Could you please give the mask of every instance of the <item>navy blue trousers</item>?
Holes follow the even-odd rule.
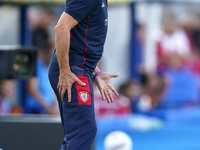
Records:
[[[67,91],[64,97],[64,101],[62,101],[58,91],[57,88],[58,81],[59,77],[59,74],[55,72],[54,64],[51,62],[49,70],[49,79],[52,87],[57,97],[60,111],[60,115],[64,132],[64,140],[60,150],[91,150],[91,146],[94,140],[97,130],[95,118],[94,107],[93,88],[91,79],[89,74],[86,73],[85,72],[83,76],[83,69],[77,66],[71,66],[70,68],[73,73],[82,81],[87,84],[85,85],[87,86],[81,86],[76,83],[72,85],[72,90],[71,88],[72,95],[72,99],[70,103],[68,101]]]

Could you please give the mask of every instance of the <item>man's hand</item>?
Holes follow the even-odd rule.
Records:
[[[117,78],[119,75],[119,73],[115,74],[108,73],[102,72],[104,73],[99,74],[95,79],[96,82],[101,94],[103,100],[107,99],[107,101],[108,103],[113,102],[114,102],[114,100],[112,96],[111,91],[117,96],[118,96],[118,92],[115,89],[111,84],[110,82],[111,78]]]
[[[77,78],[75,74],[70,71],[66,71],[68,72],[60,73],[59,77],[59,81],[57,87],[58,90],[62,100],[64,100],[64,96],[67,90],[68,96],[68,102],[71,102],[71,88],[72,86],[75,82],[82,86],[84,86],[87,84],[81,81],[81,80]]]

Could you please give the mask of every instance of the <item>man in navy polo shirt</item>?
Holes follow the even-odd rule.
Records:
[[[107,9],[107,4],[106,0],[67,0],[66,5],[66,10],[61,16],[55,28],[55,38],[56,50],[52,57],[49,69],[49,78],[58,100],[60,110],[60,114],[65,136],[64,141],[60,150],[90,150],[97,131],[94,112],[94,106],[93,89],[91,80],[91,76],[95,80],[102,96],[102,99],[107,101],[109,103],[113,102],[113,98],[111,94],[111,90],[115,95],[119,95],[110,83],[110,79],[118,77],[119,74],[106,73],[99,70],[97,63],[102,57],[104,43],[106,38],[108,22]]]

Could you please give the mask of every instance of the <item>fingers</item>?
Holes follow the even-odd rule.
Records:
[[[62,102],[64,99],[64,97],[67,90],[68,96],[68,102],[71,102],[71,87],[67,87],[69,88],[60,88],[59,93],[61,97]]]
[[[61,100],[64,100],[64,97],[67,90],[68,98],[68,102],[71,102],[71,88],[74,83],[75,82],[82,86],[84,86],[87,84],[83,82],[73,74],[72,73],[70,77],[62,76],[60,74],[59,81],[57,87],[59,93],[61,97]]]
[[[109,95],[107,91],[104,91],[104,93],[108,103],[112,102],[111,101]]]
[[[66,88],[62,88],[60,91],[61,100],[64,100],[64,96],[66,92],[67,89]]]
[[[119,72],[115,74],[111,74],[111,78],[117,78],[119,76]]]
[[[68,91],[68,102],[71,102],[71,87],[69,84],[66,88],[66,86],[60,86],[60,85],[59,83],[57,87],[60,97],[61,95],[61,99],[63,102],[66,91]]]
[[[76,81],[76,83],[82,86],[85,86],[87,84],[81,81],[81,80],[77,78]]]
[[[109,98],[109,102],[114,102],[114,100],[112,95],[110,91],[107,92]],[[108,99],[107,98],[107,100],[108,100]]]
[[[61,95],[61,100],[64,100],[64,95],[66,91],[66,87],[65,89],[64,87],[59,84],[61,83],[58,83],[57,87],[60,97]]]
[[[114,102],[114,100],[110,91],[108,90],[109,91],[103,90],[100,91],[100,92],[102,96],[102,99],[105,100],[106,99],[108,103]]]
[[[108,85],[108,86],[115,95],[118,96],[118,93],[112,85]]]
[[[68,102],[71,102],[71,88],[70,88],[67,90],[68,94]]]
[[[103,100],[105,100],[105,95],[103,90],[100,90],[101,95]]]
[[[62,88],[58,82],[57,88],[59,93],[59,96],[60,94],[61,96]]]

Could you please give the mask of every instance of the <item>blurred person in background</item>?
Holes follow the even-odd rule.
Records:
[[[11,113],[12,109],[11,103],[10,99],[12,95],[13,97],[14,92],[13,94],[14,88],[14,84],[15,84],[13,80],[7,80],[3,79],[5,80],[0,80],[0,115],[7,115]]]
[[[43,47],[40,48],[38,52],[37,70],[36,71],[37,76],[34,78],[29,79],[26,85],[27,92],[26,96],[25,105],[25,112],[27,113],[40,114],[48,114],[57,115],[58,113],[58,108],[56,98],[49,82],[48,77],[48,68],[51,57],[54,49],[52,43],[51,43],[47,40]]]
[[[190,24],[181,22],[176,18],[174,14],[170,12],[170,15],[164,17],[163,22],[163,28],[157,42],[157,58],[158,62],[157,67],[157,72],[160,77],[164,79],[165,87],[163,94],[160,98],[158,105],[158,107],[170,108],[177,107],[182,107],[187,106],[191,104],[196,104],[199,98],[199,81],[197,76],[194,72],[192,68],[194,60],[191,60],[194,58],[193,53],[194,42],[190,29]]]
[[[54,19],[54,11],[53,13],[52,9],[43,7],[42,8],[32,7],[29,11],[29,17],[30,23],[32,30],[32,45],[38,47],[38,48],[43,47],[44,47],[47,41],[53,43],[53,39],[50,34],[50,32],[49,30],[53,23]]]
[[[175,25],[171,24],[172,23],[168,23],[164,25],[164,29],[162,33],[161,32],[161,37],[159,37],[159,40],[157,44],[158,63],[158,71],[161,70],[161,71],[167,69],[168,66],[170,61],[170,57],[174,55],[174,54],[179,55],[180,55],[182,59],[188,58],[187,57],[189,54],[190,56],[191,49],[189,40],[187,36],[184,31],[180,29],[176,29]]]
[[[130,80],[121,85],[119,89],[119,93],[123,95],[128,98],[131,102],[131,106],[133,114],[134,113],[147,113],[157,107],[158,103],[163,94],[165,86],[164,79],[161,77],[155,75],[151,75],[146,73],[142,73],[141,76],[141,81],[134,80]]]
[[[160,101],[159,107],[168,108],[175,108],[193,106],[197,105],[199,100],[199,89],[200,81],[198,76],[189,65],[181,65],[183,64],[183,60],[180,55],[175,55],[175,54],[170,58],[170,62],[168,70],[165,71],[164,76],[166,84],[166,87],[163,95]]]
[[[183,28],[187,31],[188,35],[190,35],[192,42],[193,50],[193,54],[191,60],[191,64],[190,64],[193,68],[196,74],[197,73],[199,77],[200,73],[200,16],[198,15],[196,16],[195,16],[184,24],[183,23]]]
[[[133,104],[137,102],[141,94],[141,87],[139,83],[135,80],[129,80],[120,85],[119,89],[119,93],[122,97],[126,97],[128,99],[131,111],[131,112],[135,112],[135,111],[132,106]]]
[[[187,64],[188,60],[188,58],[191,54],[191,52],[192,46],[191,41],[186,33],[177,22],[177,19],[172,12],[170,14],[164,17],[163,22],[163,26],[158,37],[157,38],[157,71],[162,74],[170,65],[170,60],[173,55],[179,55],[182,60],[182,65],[183,65]]]
[[[193,42],[194,51],[199,52],[200,52],[200,14],[198,15],[196,15],[190,22],[185,25],[184,24],[184,28],[188,29],[188,33],[189,32]]]
[[[37,47],[38,49],[38,57],[36,69],[36,77],[34,78],[29,79],[26,83],[26,92],[27,92],[25,96],[25,113],[38,114],[45,114],[58,115],[58,110],[56,98],[48,80],[48,68],[52,53],[54,49],[53,45],[54,45],[52,38],[53,39],[50,35],[49,30],[50,27],[53,23],[54,15],[52,11],[48,8],[36,9],[38,8],[33,7],[32,9],[31,7],[29,14],[30,22],[32,29],[32,45]]]
[[[164,78],[162,76],[158,76],[155,74],[142,73],[141,81],[142,87],[142,92],[141,96],[137,105],[138,111],[143,112],[148,112],[152,110],[158,106],[160,99],[163,95],[166,85]]]

